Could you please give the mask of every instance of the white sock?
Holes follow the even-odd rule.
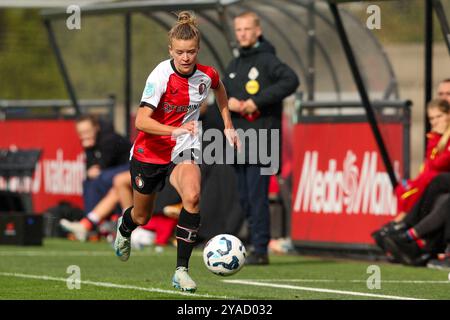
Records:
[[[100,218],[95,214],[96,213],[92,211],[88,213],[87,216],[88,219],[95,224],[98,224],[100,222]]]

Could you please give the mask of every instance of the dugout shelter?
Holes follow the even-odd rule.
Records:
[[[394,187],[399,177],[409,177],[409,155],[410,101],[400,99],[397,81],[393,68],[382,46],[373,33],[349,12],[339,7],[340,3],[352,1],[270,0],[189,0],[79,1],[81,11],[81,30],[67,29],[68,8],[74,1],[55,0],[41,1],[10,1],[10,6],[43,7],[41,14],[72,108],[71,116],[84,112],[82,100],[114,94],[115,118],[119,114],[126,134],[131,135],[133,108],[138,102],[145,79],[155,63],[167,57],[166,33],[174,20],[173,12],[187,9],[195,11],[199,18],[202,37],[201,59],[203,63],[215,65],[221,73],[235,52],[236,44],[233,37],[232,18],[241,11],[253,10],[260,15],[265,36],[277,47],[278,56],[295,70],[301,79],[301,85],[295,97],[287,101],[284,148],[290,150],[287,157],[291,170],[280,185],[281,200],[287,213],[282,223],[285,235],[291,237],[299,248],[370,250],[374,248],[368,233],[395,216],[393,199],[381,194]],[[449,49],[450,34],[446,15],[440,0],[424,0],[426,4],[425,43],[425,101],[431,100],[432,32],[432,14],[434,9]],[[336,194],[342,192],[341,204],[329,195],[334,187]],[[76,162],[78,151],[63,151]],[[326,137],[342,137],[338,144]],[[345,189],[339,191],[336,186],[345,182]],[[316,132],[326,132],[322,137]],[[230,225],[226,231],[237,227]],[[360,232],[352,232],[357,226]],[[317,139],[309,139],[313,134]]]

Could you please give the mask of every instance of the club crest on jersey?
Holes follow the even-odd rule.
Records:
[[[199,94],[201,95],[205,92],[206,88],[206,84],[202,82],[199,86],[198,91],[199,89]]]
[[[136,186],[141,189],[144,187],[144,183],[143,179],[139,176],[136,176],[135,179]]]

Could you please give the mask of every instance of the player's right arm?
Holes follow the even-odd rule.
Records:
[[[136,129],[152,135],[171,136],[177,137],[182,134],[191,133],[193,134],[195,129],[195,124],[190,122],[184,124],[180,127],[177,127],[166,125],[152,118],[152,114],[157,107],[162,97],[166,90],[168,77],[168,73],[166,69],[170,67],[167,62],[163,62],[156,67],[151,73],[147,79],[145,87],[142,96],[140,106],[137,113],[135,123]]]
[[[180,127],[176,127],[163,124],[152,118],[152,115],[154,111],[152,108],[143,106],[138,109],[135,122],[136,129],[152,135],[171,136],[177,136],[188,133],[193,134],[196,130],[194,121],[188,122],[184,124]]]

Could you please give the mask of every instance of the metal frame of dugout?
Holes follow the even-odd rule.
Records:
[[[357,101],[318,102],[308,101],[302,101],[297,100],[295,117],[293,123],[320,123],[326,121],[330,121],[334,123],[351,122],[368,122],[367,115],[360,111],[364,110],[361,102]],[[385,123],[401,123],[403,126],[404,141],[402,146],[404,163],[403,177],[409,178],[410,174],[410,142],[411,112],[412,102],[409,100],[400,100],[396,101],[388,100],[375,100],[372,104],[378,122]]]
[[[231,38],[231,29],[227,22],[226,16],[228,7],[235,5],[250,9],[254,9],[246,6],[247,2],[238,0],[200,0],[195,2],[187,1],[174,1],[170,2],[160,1],[131,1],[89,5],[82,8],[84,15],[120,14],[124,16],[125,25],[125,58],[124,62],[125,72],[124,90],[125,94],[125,126],[127,135],[130,135],[131,83],[131,61],[132,57],[131,42],[131,21],[133,13],[146,13],[158,22],[155,12],[169,12],[175,10],[196,10],[202,17],[204,10],[213,9],[217,11],[219,19],[215,24],[224,34],[230,44],[230,50],[233,46]],[[393,186],[397,184],[391,161],[377,123],[374,113],[374,107],[369,98],[366,86],[357,64],[356,59],[343,23],[342,16],[343,10],[338,10],[338,4],[348,2],[361,2],[353,0],[326,0],[333,17],[335,26],[360,97],[382,158]],[[432,26],[432,12],[435,11],[443,33],[446,44],[450,53],[450,28],[440,0],[424,0],[426,4],[425,20],[425,104],[431,100],[432,78],[432,43],[433,39]],[[57,9],[43,10],[42,14],[51,46],[55,54],[60,71],[71,101],[77,115],[81,113],[75,90],[71,81],[53,30],[51,22],[55,19],[62,19],[66,17],[66,9]],[[306,83],[310,101],[314,96],[314,72],[304,72],[308,73]],[[302,6],[314,12],[315,1],[307,1],[293,0],[287,2]],[[308,61],[314,64],[314,45],[308,49]],[[215,51],[211,49],[219,65],[223,64]],[[274,2],[270,4],[281,10],[280,4]],[[425,134],[429,129],[426,117],[425,118]],[[319,39],[311,38],[312,43],[317,42],[320,50]],[[310,65],[302,70],[314,70]],[[310,28],[313,27],[313,22],[310,18]],[[265,0],[260,3],[268,4]],[[270,22],[265,16],[261,17]],[[206,38],[206,45],[210,46]]]
[[[57,100],[53,99],[51,100],[0,100],[0,120],[17,120],[58,119],[74,119],[77,115],[73,108],[72,100]],[[114,95],[110,95],[107,99],[103,99],[81,100],[78,102],[81,112],[86,114],[93,113],[98,114],[101,118],[114,123],[114,109],[116,106],[116,99]]]
[[[174,1],[169,3],[162,1],[138,1],[120,2],[87,6],[83,8],[83,14],[88,15],[113,14],[120,14],[124,16],[125,22],[125,59],[124,63],[125,69],[125,124],[127,135],[130,131],[130,109],[131,99],[130,95],[131,81],[131,39],[130,35],[131,15],[136,12],[150,12],[153,18],[152,12],[168,12],[175,9],[179,10],[188,9],[198,11],[201,16],[203,10],[212,9],[217,10],[222,31],[231,41],[230,30],[226,23],[225,15],[228,6],[246,4],[246,1],[232,0],[200,0],[195,2],[185,1]],[[365,119],[369,124],[378,147],[379,151],[393,187],[398,183],[395,176],[390,157],[378,125],[375,103],[369,99],[366,85],[364,81],[342,20],[342,16],[345,11],[338,8],[339,3],[352,2],[362,2],[353,0],[323,0],[328,6],[333,18],[336,31],[343,49],[361,100],[361,105],[364,109],[366,114]],[[433,20],[433,9],[439,21],[446,45],[450,53],[450,28],[440,0],[424,0],[426,4],[424,29],[425,33],[425,67],[424,71],[425,85],[425,106],[431,100],[432,82],[432,56],[433,34],[432,30]],[[52,48],[55,53],[60,71],[63,75],[63,79],[76,113],[80,114],[80,110],[76,95],[53,32],[51,21],[65,17],[66,12],[63,8],[54,10],[45,10],[42,14]],[[315,1],[307,1],[293,0],[289,2],[314,9]],[[306,85],[314,85],[314,74],[309,72]],[[428,130],[428,124],[425,116],[425,134]],[[314,54],[314,49],[310,48],[309,55]],[[320,40],[311,38],[312,42]],[[310,95],[309,99],[315,95]]]

